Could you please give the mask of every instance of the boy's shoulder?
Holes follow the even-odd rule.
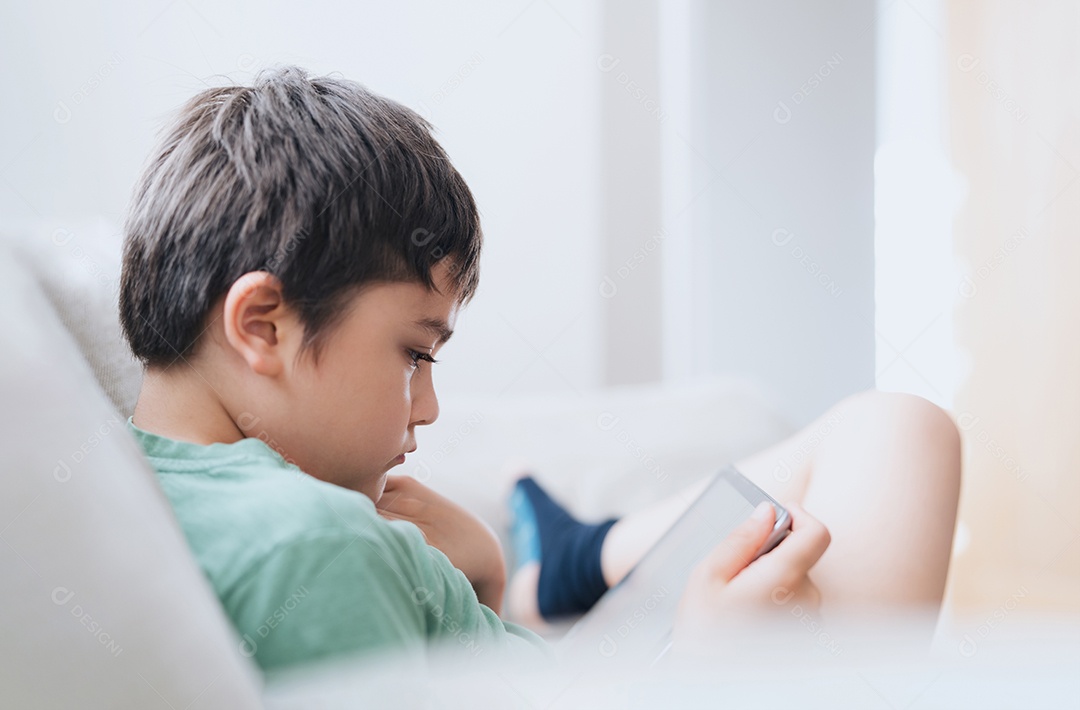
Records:
[[[365,495],[318,479],[305,473],[260,439],[250,437],[233,443],[197,444],[174,440],[137,428],[129,418],[129,428],[144,451],[198,561],[220,593],[239,582],[251,568],[283,546],[302,544],[306,540],[363,540],[394,555],[403,546],[423,541],[419,531],[412,537],[404,527],[391,525],[379,516],[373,502]]]

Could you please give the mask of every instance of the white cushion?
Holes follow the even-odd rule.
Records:
[[[511,397],[483,396],[441,398],[440,415],[433,425],[417,430],[418,450],[393,472],[413,475],[498,525],[505,523],[505,501],[516,474],[526,468],[553,494],[579,515],[591,519],[626,513],[658,499],[736,459],[779,440],[793,429],[752,382],[736,377],[713,376],[682,386],[655,384],[614,387],[581,394],[543,394]]]
[[[207,581],[195,563],[171,511],[135,441],[124,428],[125,416],[102,394],[76,342],[64,328],[34,278],[10,250],[0,243],[0,280],[5,308],[0,309],[0,434],[5,458],[0,507],[0,686],[8,707],[211,707],[258,707],[260,681],[251,661],[241,655],[239,644]],[[88,317],[97,308],[88,302]]]
[[[119,273],[122,237],[118,227],[100,217],[75,221],[43,220],[19,224],[9,223],[0,228],[0,238],[37,282],[62,323],[76,341],[80,353],[117,412],[126,417],[133,412],[141,382],[142,370],[123,340],[118,318]]]

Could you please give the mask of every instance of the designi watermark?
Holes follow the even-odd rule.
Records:
[[[638,627],[670,592],[665,586],[661,585],[656,592],[647,597],[645,601],[631,612],[613,631],[614,635],[605,633],[598,646],[598,651],[601,656],[608,658],[612,657],[618,652],[619,640],[625,640],[634,629]]]
[[[789,255],[799,263],[829,295],[837,298],[843,293],[843,289],[837,285],[821,265],[817,263],[803,247],[796,243],[787,250]],[[784,228],[778,228],[772,232],[771,240],[774,245],[781,248],[786,248],[795,238],[794,233]]]
[[[256,628],[254,632],[261,641],[265,639],[288,617],[290,613],[298,607],[301,601],[307,597],[309,593],[306,587],[302,585],[294,592],[260,624]],[[242,654],[247,657],[254,656],[258,648],[258,643],[249,633],[244,633],[239,647]]]
[[[600,430],[607,432],[615,430],[615,437],[648,471],[654,475],[657,481],[664,481],[668,476],[668,472],[649,454],[638,443],[635,437],[625,427],[617,427],[621,418],[611,412],[600,412],[597,418],[597,425]]]
[[[797,107],[803,103],[844,61],[843,57],[838,51],[828,59],[813,73],[807,79],[790,97],[791,107],[783,100],[779,101],[773,113],[774,120],[781,125],[788,123],[794,114],[791,106]]]
[[[120,53],[114,52],[107,61],[100,65],[66,101],[62,100],[58,101],[53,113],[54,120],[59,124],[65,124],[69,122],[73,115],[72,105],[76,107],[83,103],[125,59]]]
[[[627,279],[660,245],[667,237],[666,231],[661,228],[657,233],[648,239],[639,247],[615,270],[614,275],[620,281]],[[605,298],[613,298],[618,292],[618,283],[609,275],[605,275],[599,286],[599,294]]]
[[[657,100],[640,84],[625,71],[620,71],[614,75],[616,81],[624,90],[633,99],[650,115],[656,118],[658,122],[663,123],[667,120],[668,115]],[[611,74],[621,63],[621,59],[609,54],[601,54],[596,61],[596,66],[603,74]]]
[[[116,657],[122,655],[123,649],[102,626],[97,620],[78,603],[67,605],[75,598],[75,593],[64,586],[56,586],[51,593],[51,600],[58,606],[67,607],[72,616],[77,619],[110,654]]]

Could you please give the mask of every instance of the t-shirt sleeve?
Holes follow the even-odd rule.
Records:
[[[422,607],[427,624],[427,637],[451,653],[462,652],[478,657],[487,654],[554,663],[555,657],[548,644],[534,633],[514,623],[503,621],[492,609],[480,603],[465,574],[454,566],[441,550],[427,544],[416,525],[402,521],[391,521],[386,525],[395,530],[394,541],[403,547],[401,559],[407,560],[413,569],[400,569],[404,578],[417,581],[410,592],[411,600]]]
[[[242,639],[240,651],[252,656],[265,671],[297,662],[374,651],[422,655],[433,641],[453,651],[488,657],[508,650],[552,660],[551,651],[539,637],[524,628],[501,620],[491,609],[479,603],[467,579],[441,552],[427,545],[418,529],[410,523],[379,521],[359,535],[347,530],[330,530],[286,542],[264,556],[222,600]]]

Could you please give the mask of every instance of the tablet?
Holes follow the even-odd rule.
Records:
[[[579,619],[555,647],[556,653],[565,661],[571,663],[609,662],[622,668],[649,667],[657,663],[669,650],[677,608],[692,569],[711,550],[749,516],[761,501],[769,501],[776,509],[776,522],[772,533],[757,555],[763,554],[781,541],[790,531],[791,520],[789,512],[729,463],[718,472],[700,495],[622,580],[602,596],[589,612]]]

